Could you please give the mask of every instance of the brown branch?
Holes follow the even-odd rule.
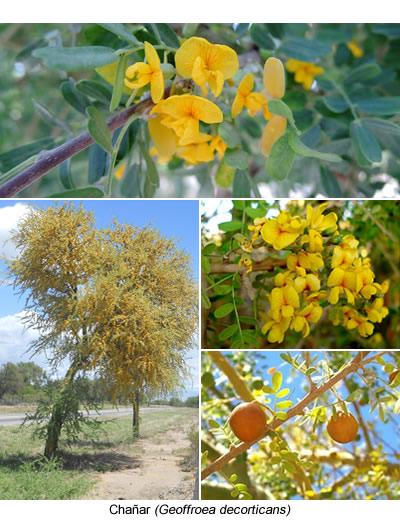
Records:
[[[266,260],[257,263],[253,263],[252,271],[273,271],[275,267],[286,267],[286,259],[280,258],[267,258]],[[236,264],[211,264],[210,269],[210,273],[226,273],[247,272],[247,266],[240,266]]]
[[[232,445],[229,451],[207,467],[203,472],[201,476],[202,480],[214,472],[217,471],[233,458],[237,456],[245,451],[265,437],[270,430],[275,430],[285,422],[298,415],[302,415],[305,408],[318,397],[335,385],[350,373],[355,372],[378,357],[388,352],[382,352],[370,358],[363,359],[362,353],[358,353],[350,363],[321,386],[311,390],[307,395],[287,412],[287,416],[285,420],[277,419],[273,420],[272,423],[268,424],[265,432],[258,438],[254,441],[248,442],[243,442],[236,446]]]
[[[9,198],[15,195],[66,160],[82,151],[94,143],[94,140],[88,132],[75,137],[54,149],[49,151],[44,151],[44,156],[36,161],[35,163],[19,173],[14,177],[0,186],[0,198]],[[111,132],[123,126],[134,113],[144,113],[154,105],[150,97],[120,112],[108,120],[107,124]],[[168,97],[170,88],[167,88],[164,93],[164,97]]]
[[[208,351],[207,354],[211,359],[218,367],[228,378],[233,387],[238,395],[242,400],[246,402],[250,402],[254,400],[254,396],[253,396],[249,387],[244,379],[237,372],[234,367],[232,367],[228,360],[224,355],[217,351]]]

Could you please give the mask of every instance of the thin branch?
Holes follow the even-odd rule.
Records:
[[[237,394],[242,400],[246,402],[250,402],[254,400],[254,397],[247,383],[237,372],[232,366],[224,355],[217,351],[208,351],[207,354],[211,359],[218,367],[228,378],[230,382],[235,390]]]
[[[363,355],[359,352],[349,364],[325,383],[319,387],[312,390],[300,401],[287,412],[286,420],[276,419],[267,425],[265,432],[258,438],[254,441],[248,442],[243,442],[237,446],[232,445],[229,451],[207,467],[203,472],[201,476],[202,480],[214,472],[217,471],[233,458],[237,456],[245,451],[265,437],[270,430],[275,430],[285,422],[298,415],[302,415],[304,410],[309,404],[336,384],[349,374],[356,371],[377,358],[388,352],[382,352],[371,357],[363,359]]]
[[[43,157],[39,159],[32,165],[22,171],[14,177],[0,186],[0,198],[8,198],[12,197],[69,158],[77,154],[95,142],[88,131],[72,139],[52,150],[43,152]],[[107,125],[112,133],[126,123],[133,114],[138,113],[145,113],[154,105],[150,97],[120,112],[108,120]],[[168,97],[169,93],[169,87],[164,91],[164,97]]]
[[[253,263],[252,270],[253,272],[258,271],[273,271],[275,267],[286,267],[286,259],[280,258],[268,258],[261,262],[257,263]],[[246,272],[248,267],[244,266],[240,266],[236,264],[211,264],[210,269],[210,273],[227,273]]]

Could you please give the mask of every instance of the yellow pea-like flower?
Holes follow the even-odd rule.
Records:
[[[177,138],[176,134],[172,129],[167,127],[162,123],[163,117],[162,115],[158,115],[149,119],[148,124],[149,132],[155,146],[160,156],[172,156],[176,152],[177,146]]]
[[[141,62],[136,63],[127,68],[126,73],[125,85],[133,89],[140,88],[150,83],[151,89],[151,96],[154,103],[158,103],[162,99],[164,92],[164,77],[161,67],[160,60],[156,51],[150,43],[146,42],[144,44],[147,63]]]
[[[240,114],[240,113],[245,106],[248,110],[251,117],[252,116],[259,111],[267,104],[267,100],[265,98],[262,93],[252,92],[254,85],[254,75],[249,72],[242,80],[239,85],[236,96],[232,105],[232,116],[233,118]]]
[[[183,44],[178,50],[175,55],[175,63],[178,74],[185,78],[191,78],[200,86],[204,87],[207,83],[216,97],[221,94],[225,80],[232,78],[237,72],[239,68],[239,63],[237,55],[235,51],[229,47],[224,45],[212,44],[203,38],[196,37],[192,37]]]
[[[311,63],[299,61],[294,59],[289,59],[286,63],[286,69],[290,72],[294,73],[294,78],[296,82],[302,84],[306,90],[310,90],[311,87],[314,81],[315,76],[323,73],[324,69]]]
[[[279,99],[283,97],[285,93],[285,74],[283,64],[281,60],[271,57],[265,62],[264,69],[264,85],[267,91],[273,99]]]

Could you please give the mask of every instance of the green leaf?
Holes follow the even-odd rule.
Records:
[[[235,169],[227,165],[223,159],[219,165],[215,177],[215,183],[219,186],[225,189],[229,188],[232,185],[235,173]]]
[[[291,407],[293,403],[291,400],[287,400],[285,401],[281,401],[276,405],[278,409],[279,409],[283,410]]]
[[[227,165],[233,168],[241,169],[242,170],[247,169],[248,165],[248,160],[249,158],[247,153],[241,149],[227,149],[224,156],[224,159]]]
[[[93,69],[117,61],[118,57],[115,53],[114,49],[101,46],[83,46],[81,47],[49,47],[37,49],[32,53],[35,57],[43,59],[46,66],[51,69],[70,71],[73,70],[75,71]]]
[[[112,140],[111,133],[108,127],[105,119],[102,113],[94,106],[87,107],[87,112],[89,116],[88,127],[89,132],[93,139],[107,152],[111,154],[112,152]]]
[[[88,198],[104,198],[104,193],[101,189],[94,187],[85,187],[87,188],[82,188],[71,190],[66,191],[53,194],[49,197],[54,198],[83,198],[81,199]]]
[[[152,185],[158,188],[160,184],[160,180],[157,168],[147,148],[142,144],[140,146],[141,151],[146,163],[147,173],[147,177]]]
[[[329,162],[340,162],[342,161],[341,157],[335,154],[318,152],[317,150],[313,150],[306,146],[297,135],[293,132],[289,132],[289,143],[292,149],[298,154],[307,157],[311,157],[315,158]]]
[[[285,412],[277,412],[275,415],[278,419],[283,420],[285,420],[287,417],[287,413]]]
[[[230,293],[232,290],[232,286],[227,284],[222,284],[220,285],[216,285],[214,288],[214,293],[220,295],[224,295]]]
[[[71,175],[71,158],[68,158],[68,159],[61,163],[59,167],[59,172],[60,180],[64,188],[68,190],[73,189],[75,188]]]
[[[261,218],[265,216],[266,214],[266,209],[264,208],[258,208],[246,207],[245,210],[246,214],[251,218],[253,219],[257,218]]]
[[[109,105],[112,94],[112,87],[101,82],[94,80],[81,80],[75,84],[76,89],[81,93],[98,101],[107,106]]]
[[[0,154],[0,170],[5,172],[11,169],[33,156],[41,152],[41,151],[51,149],[55,143],[53,138],[46,137],[46,138],[41,139],[22,146],[21,146]]]
[[[394,406],[394,412],[395,414],[399,414],[400,412],[400,397],[396,402]]]
[[[237,323],[236,323],[232,325],[223,330],[218,336],[218,338],[220,341],[224,341],[231,337],[238,329],[238,327]]]
[[[206,256],[202,255],[201,258],[201,266],[204,273],[209,274],[210,272],[210,262],[209,260]]]
[[[266,163],[266,171],[269,176],[277,180],[283,180],[288,176],[296,156],[296,153],[290,145],[289,142],[288,132],[287,132],[277,140],[272,147],[271,151]]]
[[[283,42],[279,49],[280,53],[285,54],[290,57],[300,61],[310,62],[314,62],[322,56],[330,54],[332,46],[317,40],[309,40],[298,37],[293,37]]]
[[[382,34],[390,38],[400,38],[400,25],[397,23],[389,23],[387,24],[373,24],[372,27],[372,32],[376,33],[377,34]]]
[[[283,377],[281,372],[277,371],[278,372],[274,372],[272,376],[272,386],[275,392],[279,391],[279,390],[281,386]]]
[[[294,130],[298,132],[291,109],[280,99],[273,99],[268,102],[268,110],[272,113],[279,115],[286,118]]]
[[[285,388],[281,390],[276,394],[276,397],[280,399],[285,397],[290,393],[290,389],[286,388]]]
[[[236,482],[238,477],[237,478],[237,474],[232,474],[229,478],[229,482],[232,483]]]
[[[347,102],[344,98],[340,97],[332,96],[323,96],[322,100],[328,109],[335,113],[342,113],[346,111],[349,107],[348,103]]]
[[[169,24],[165,23],[158,23],[150,25],[155,26],[158,31],[159,36],[162,42],[166,44],[169,48],[170,47],[177,49],[180,47],[180,42],[178,37],[175,32]]]
[[[285,460],[283,460],[282,462],[282,466],[286,469],[285,470],[291,473],[295,473],[296,472],[296,468],[294,464],[292,462]]]
[[[140,196],[139,183],[139,165],[136,163],[125,169],[121,182],[120,187],[121,195],[128,198],[135,198]]]
[[[338,181],[335,174],[326,168],[321,168],[320,177],[321,175],[321,182],[324,189],[326,193],[329,198],[342,197],[342,190]]]
[[[227,303],[218,308],[214,313],[214,316],[217,318],[221,318],[226,316],[231,313],[234,309],[234,305],[231,303]]]
[[[237,231],[241,229],[242,225],[243,224],[239,221],[235,220],[233,221],[221,223],[218,226],[220,230],[227,232],[233,231]]]
[[[212,419],[209,419],[208,423],[211,428],[215,429],[219,429],[221,428],[220,424],[216,421]]]
[[[251,195],[251,185],[249,181],[248,177],[244,171],[237,169],[234,176],[233,185],[232,191],[233,197],[245,198],[249,198]]]
[[[356,390],[350,393],[345,399],[346,402],[353,402],[357,400],[361,397],[362,393],[362,390],[360,389],[356,389]]]
[[[211,303],[209,298],[205,292],[203,290],[201,293],[201,298],[202,304],[205,309],[207,309],[211,308]]]
[[[70,79],[61,83],[60,89],[63,96],[66,101],[74,108],[78,111],[86,116],[86,108],[91,104],[89,98],[76,90],[74,80]]]
[[[378,142],[374,136],[367,128],[363,123],[362,120],[356,120],[351,122],[350,129],[350,134],[354,146],[366,159],[368,161],[372,163],[376,162],[380,162],[382,159],[382,155],[380,146]]]
[[[59,119],[52,114],[45,106],[33,99],[33,103],[36,111],[43,121],[47,123],[48,125],[58,127],[63,129],[64,131],[71,132],[71,129],[67,123]]]
[[[344,83],[347,84],[358,82],[363,82],[375,77],[381,73],[381,69],[377,64],[371,63],[366,63],[352,69],[348,75],[344,80]]]
[[[378,138],[383,137],[383,138],[387,135],[391,135],[396,137],[400,137],[400,125],[397,124],[391,121],[381,119],[369,118],[363,118],[362,120],[364,125]]]
[[[379,115],[392,115],[400,113],[400,96],[392,96],[394,97],[378,98],[368,99],[356,101],[355,104],[359,109],[372,114]]]
[[[259,47],[263,49],[274,49],[275,47],[273,39],[269,35],[268,31],[264,24],[252,24],[250,30],[250,34],[251,38],[255,44]]]
[[[228,122],[224,121],[219,125],[218,129],[218,133],[222,140],[226,143],[229,148],[235,148],[239,146],[241,142],[240,135],[238,131],[235,126]]]
[[[100,180],[106,173],[107,161],[108,154],[101,146],[94,142],[89,148],[88,173],[88,180],[89,184],[94,184]]]
[[[140,44],[139,40],[129,31],[124,24],[118,23],[100,23],[96,25],[98,25],[117,36],[122,40],[127,41],[134,44]]]

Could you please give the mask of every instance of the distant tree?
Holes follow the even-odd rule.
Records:
[[[190,396],[192,397],[188,397],[185,402],[185,406],[190,407],[199,407],[199,396]]]
[[[34,353],[46,351],[54,368],[65,360],[70,363],[58,397],[54,401],[46,427],[45,456],[50,457],[55,453],[63,426],[68,418],[81,420],[80,414],[70,415],[69,396],[73,394],[74,382],[79,373],[91,371],[109,386],[115,399],[120,395],[132,401],[147,388],[160,395],[174,391],[188,373],[184,355],[191,346],[197,327],[197,287],[192,278],[190,257],[177,247],[174,240],[165,238],[156,230],[148,227],[137,228],[114,221],[113,226],[106,229],[96,229],[94,215],[68,203],[43,209],[31,209],[20,222],[12,237],[19,256],[8,262],[9,276],[16,288],[26,295],[27,309],[25,324],[39,331],[39,338],[32,343]]]
[[[6,394],[17,394],[19,390],[23,387],[24,383],[23,379],[19,370],[17,366],[11,362],[3,364],[0,370],[0,399]]]

